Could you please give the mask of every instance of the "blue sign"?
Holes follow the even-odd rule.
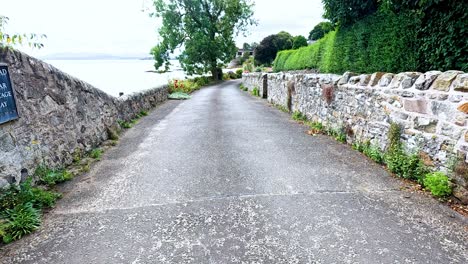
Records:
[[[0,124],[2,124],[19,118],[16,103],[14,92],[12,87],[8,69],[7,65],[3,64],[0,64]]]

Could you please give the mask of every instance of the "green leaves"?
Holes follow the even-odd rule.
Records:
[[[162,39],[151,51],[155,59],[155,69],[164,66],[164,70],[169,70],[169,56],[177,49],[182,49],[182,53],[178,58],[184,70],[189,74],[203,74],[209,71],[216,73],[222,65],[234,58],[237,50],[234,40],[234,36],[246,32],[248,26],[256,24],[256,22],[252,17],[253,13],[252,9],[253,5],[249,0],[232,0],[228,1],[220,0],[154,0],[154,6],[156,11],[153,16],[162,18],[162,25],[158,31]]]
[[[328,22],[321,22],[318,24],[310,31],[308,39],[313,41],[316,40],[323,38],[325,35],[326,34],[334,29],[334,27],[332,23]]]
[[[46,190],[39,187],[32,187],[32,180],[29,179],[17,186],[12,185],[6,190],[0,193],[0,238],[2,238],[4,243],[9,243],[22,237],[32,232],[38,228],[40,224],[40,209],[49,208],[54,206],[57,199],[61,198],[61,194]]]
[[[444,173],[440,172],[436,172],[428,174],[427,174],[423,181],[426,188],[427,189],[436,197],[445,197],[451,194],[452,193],[452,189],[450,185],[449,179]]]
[[[0,16],[0,47],[4,46],[11,47],[17,45],[27,45],[32,48],[36,48],[39,49],[45,47],[40,41],[48,37],[44,34],[41,35],[33,33],[25,34],[27,33],[21,34],[14,34],[6,33],[4,28],[10,18],[4,16]]]
[[[342,26],[350,25],[362,18],[373,13],[377,10],[378,6],[378,0],[349,0],[345,1],[339,0],[322,0],[324,6],[325,12],[324,17],[330,20],[334,24],[338,24]]]
[[[307,40],[304,36],[299,35],[293,38],[293,45],[292,49],[297,49],[301,47],[306,47],[308,45]]]
[[[276,56],[279,51],[286,50],[293,48],[293,43],[294,39],[288,32],[282,31],[277,34],[267,36],[261,41],[259,45],[255,50],[254,55],[255,53],[255,62],[260,65],[270,65],[274,61]]]
[[[32,203],[26,203],[18,205],[12,209],[8,209],[4,212],[1,213],[0,218],[2,222],[0,228],[3,235],[3,239],[4,243],[9,243],[35,231],[40,226],[41,222],[41,215],[39,211],[33,207]]]
[[[300,49],[296,52],[282,52],[278,54],[275,64],[275,71],[305,69],[318,69],[322,72],[342,73],[348,71],[369,73],[376,72],[395,72],[440,70],[438,71],[455,70],[468,71],[468,57],[466,53],[468,46],[465,36],[468,26],[468,6],[461,0],[446,1],[438,0],[395,0],[373,1],[380,4],[378,11],[374,12],[374,7],[369,9],[361,16],[355,13],[368,5],[372,6],[371,1],[346,1],[324,0],[326,11],[337,15],[332,22],[341,21],[335,32],[334,40],[330,41],[329,33],[312,45],[304,49]],[[341,12],[344,12],[352,18],[341,18]]]

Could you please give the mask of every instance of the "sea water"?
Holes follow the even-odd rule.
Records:
[[[168,83],[169,80],[176,79],[183,79],[187,76],[181,69],[178,61],[171,61],[172,66],[170,72],[164,73],[154,73],[153,60],[46,60],[46,62],[67,73],[82,80],[107,93],[114,96],[119,96],[120,92],[126,95],[160,86]]]

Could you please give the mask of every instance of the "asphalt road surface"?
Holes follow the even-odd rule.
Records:
[[[233,263],[468,263],[468,221],[430,197],[401,190],[402,182],[393,178],[383,169],[356,151],[325,136],[308,136],[305,127],[290,120],[289,116],[268,105],[265,100],[252,97],[238,89],[240,82],[232,81],[197,91],[189,101],[169,101],[159,107],[121,138],[119,145],[106,153],[102,161],[93,166],[90,172],[61,187],[65,193],[64,197],[52,211],[46,215],[41,229],[35,233],[0,249],[0,263]]]

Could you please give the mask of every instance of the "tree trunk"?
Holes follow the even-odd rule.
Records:
[[[211,71],[213,80],[218,81],[218,80],[222,80],[223,75],[222,70],[222,69],[215,67],[214,69],[213,67]]]

